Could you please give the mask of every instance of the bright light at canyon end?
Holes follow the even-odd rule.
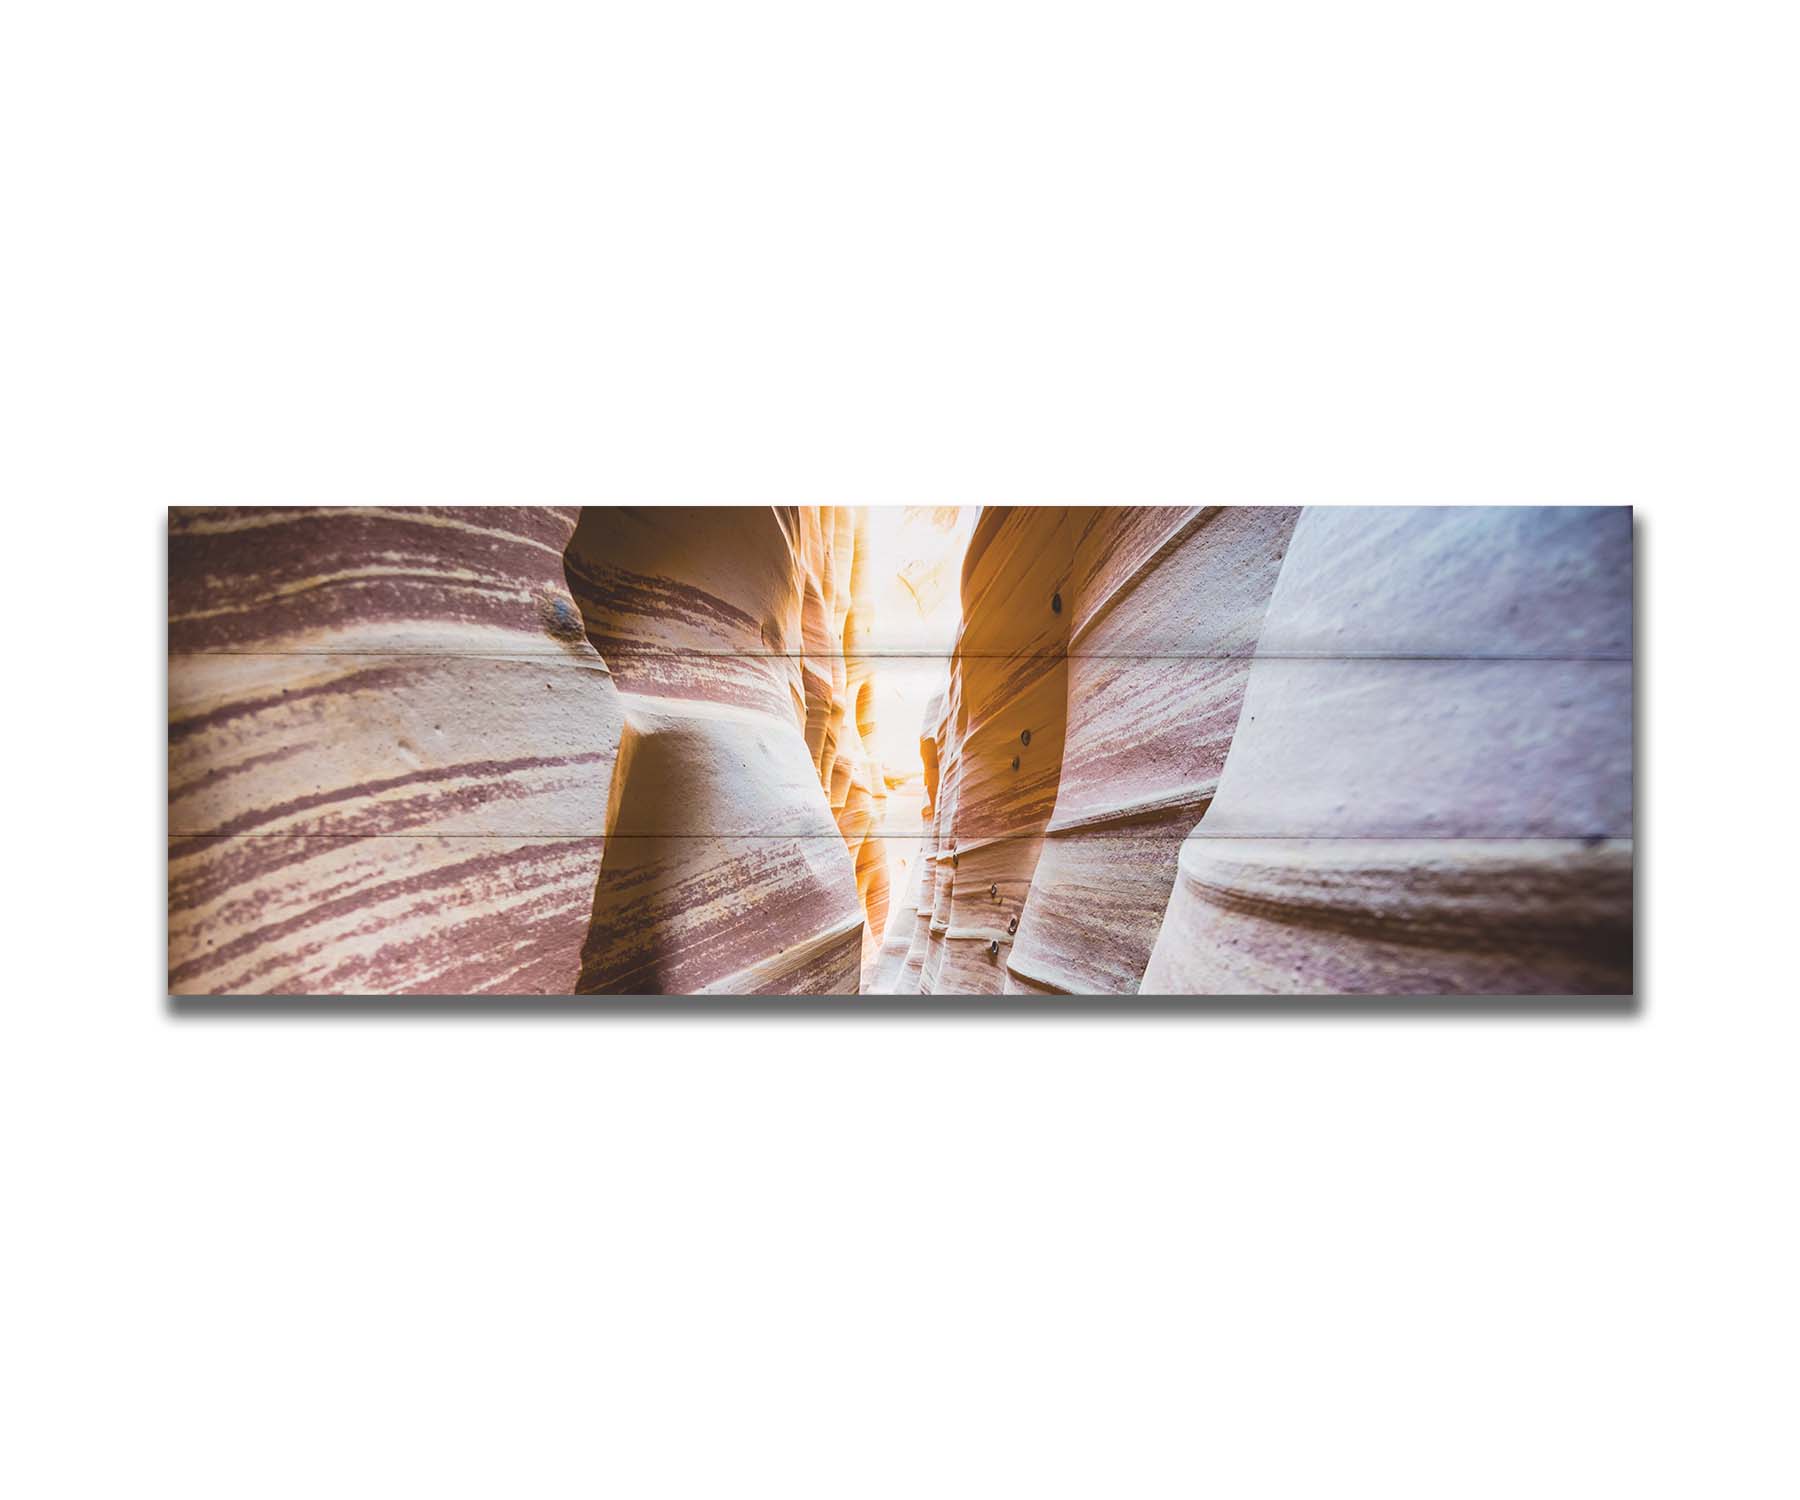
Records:
[[[960,571],[976,512],[974,507],[872,507],[866,512],[867,566],[876,581],[872,630],[865,639],[874,694],[874,736],[866,748],[878,765],[888,790],[884,837],[891,894],[905,892],[918,858],[924,801],[924,769],[920,745],[926,709],[949,680],[949,662],[960,620]]]

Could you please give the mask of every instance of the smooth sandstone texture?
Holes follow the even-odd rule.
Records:
[[[408,508],[170,512],[170,988],[173,993],[843,992],[856,988],[868,911],[885,914],[885,869],[866,852],[879,828],[886,788],[860,749],[873,721],[851,701],[869,673],[848,650],[869,615],[857,604],[859,512],[815,508],[672,511]]]
[[[1307,510],[1296,528],[1246,693],[1241,721],[1211,810],[1181,851],[1178,877],[1143,987],[1175,993],[1630,993],[1632,982],[1631,520],[1629,510]]]

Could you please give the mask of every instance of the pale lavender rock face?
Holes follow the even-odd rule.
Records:
[[[1300,521],[1271,607],[1236,735],[1212,807],[1188,843],[1143,988],[1176,993],[1629,993],[1631,983],[1632,747],[1630,512],[1622,510],[1308,510]]]
[[[1177,882],[1142,988],[1150,993],[1226,995],[1630,994],[1632,848],[1629,841],[1531,840],[1351,840],[1192,839],[1182,847]]]

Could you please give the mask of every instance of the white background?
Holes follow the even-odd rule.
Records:
[[[1791,1497],[1800,1491],[1793,765],[1796,340],[1794,13],[1780,4],[706,5],[24,3],[0,33],[9,831],[4,1017],[0,1488],[17,1497],[660,1496]],[[1640,506],[1640,1016],[1634,1019],[629,1019],[228,1023],[170,1019],[162,1002],[163,506],[174,501],[1584,501]]]

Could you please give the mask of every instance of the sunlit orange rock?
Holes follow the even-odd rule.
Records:
[[[1073,566],[1075,536],[1089,512],[1065,507],[986,509],[979,515],[965,555],[961,581],[963,616],[939,719],[926,737],[932,832],[929,875],[920,876],[918,895],[923,954],[908,953],[897,982],[902,992],[1000,994],[1006,986],[1007,961],[1057,793],[1067,712],[1066,644],[1071,619],[1060,598]]]
[[[881,835],[888,824],[888,788],[883,770],[871,748],[876,729],[874,684],[878,663],[867,654],[877,617],[871,581],[869,512],[864,508],[840,508],[837,512],[835,573],[841,589],[842,616],[839,630],[844,666],[843,698],[838,719],[838,751],[831,777],[832,803],[842,835],[854,859],[859,897],[867,919],[863,941],[862,969],[869,977],[887,925],[890,895],[886,853]]]
[[[963,570],[964,623],[957,645],[960,704],[954,756],[955,794],[947,841],[940,826],[940,880],[948,841],[951,866],[945,964],[934,981],[934,992],[983,994],[1003,992],[1016,934],[1012,923],[1024,910],[1062,775],[1068,712],[1068,642],[1073,616],[1063,595],[1073,573],[1075,544],[1093,510],[1059,507],[984,510],[976,523]]]

